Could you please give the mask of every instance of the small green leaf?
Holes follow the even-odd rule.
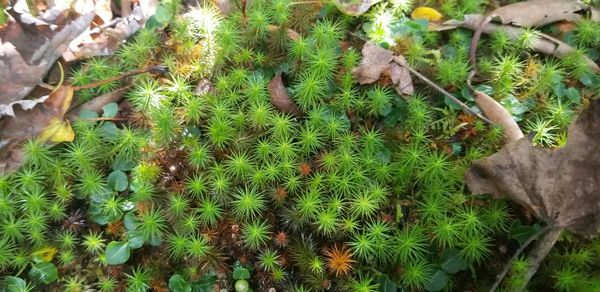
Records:
[[[103,117],[108,118],[110,118],[115,117],[118,112],[118,104],[113,102],[114,103],[109,103],[104,106],[103,109]]]
[[[468,264],[460,255],[459,251],[455,249],[449,249],[442,255],[441,260],[442,263],[440,267],[441,269],[450,274],[454,274],[460,271],[468,269]]]
[[[140,225],[136,222],[136,218],[134,213],[132,212],[127,212],[124,216],[124,218],[123,219],[125,228],[129,231],[133,231],[133,230],[137,229],[138,225]]]
[[[174,274],[169,280],[168,287],[170,291],[177,292],[191,292],[192,290],[191,286],[181,275],[177,274]]]
[[[194,292],[212,292],[216,282],[216,277],[213,273],[212,275],[210,272],[207,274],[199,280],[192,282],[191,284]]]
[[[116,265],[125,263],[129,259],[130,253],[130,248],[128,242],[123,242],[111,241],[107,246],[105,254],[106,258],[106,262],[110,265]]]
[[[384,274],[382,274],[379,278],[379,291],[382,292],[396,292],[398,289],[396,283],[391,280],[388,275]]]
[[[240,279],[236,281],[234,287],[236,292],[249,292],[249,288],[250,289],[248,281],[243,279]]]
[[[98,118],[98,113],[95,112],[91,110],[87,109],[84,109],[79,112],[79,117],[83,119],[93,119]]]
[[[575,104],[579,104],[581,100],[581,96],[579,90],[575,89],[577,88],[569,87],[566,91],[566,96],[569,100]]]
[[[239,266],[237,267],[235,267],[233,273],[233,278],[236,280],[243,280],[250,279],[250,272],[246,268]]]
[[[58,279],[58,271],[55,265],[51,263],[47,262],[42,262],[37,264],[32,267],[29,273],[29,277],[37,282],[41,282],[45,284],[50,284]]]
[[[161,24],[166,24],[170,22],[173,17],[173,11],[167,7],[161,5],[157,8],[154,16],[156,20],[157,21]]]
[[[127,176],[124,172],[119,170],[115,170],[109,174],[107,180],[108,180],[108,184],[113,190],[121,192],[127,189],[128,184],[128,180]]]
[[[514,239],[515,241],[516,239],[519,244],[523,244],[527,239],[537,232],[541,228],[538,224],[534,224],[533,226],[526,225],[522,225],[522,223],[518,220],[514,222],[515,223],[511,226],[511,230],[509,232],[509,239]]]
[[[103,136],[109,139],[113,139],[117,137],[120,130],[118,128],[113,122],[104,122],[101,127],[101,129]]]
[[[443,270],[439,269],[433,274],[433,275],[430,279],[430,281],[425,285],[425,289],[428,291],[440,291],[446,287],[448,283],[449,277]]]
[[[127,232],[128,243],[130,248],[132,249],[136,249],[141,247],[144,243],[144,240],[142,235],[136,230],[132,230],[132,231]]]
[[[126,159],[118,158],[113,162],[112,169],[115,170],[128,171],[132,169],[135,165],[135,162],[130,159]]]
[[[0,289],[0,291],[7,292],[18,292],[27,291],[27,283],[22,279],[17,277],[11,276],[7,276],[2,282],[2,286],[4,290]]]

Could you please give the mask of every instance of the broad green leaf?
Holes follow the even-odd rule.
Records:
[[[446,287],[448,283],[449,279],[449,276],[443,270],[439,269],[438,269],[433,275],[430,279],[430,281],[425,285],[425,289],[428,291],[440,291]]]
[[[157,8],[154,16],[156,20],[157,21],[161,24],[166,24],[170,22],[173,17],[173,11],[167,7],[161,5]]]
[[[91,110],[87,109],[84,109],[79,112],[79,117],[83,119],[93,119],[98,118],[98,113],[95,112]]]
[[[129,259],[130,253],[130,248],[128,242],[123,242],[111,241],[107,246],[105,254],[106,256],[106,262],[111,265],[116,265],[125,263]]]
[[[115,117],[118,112],[118,104],[113,102],[114,103],[109,103],[104,106],[103,109],[103,117],[107,118],[111,118]]]
[[[124,218],[123,219],[125,228],[129,231],[133,231],[133,230],[137,229],[138,225],[139,225],[136,221],[136,220],[135,216],[133,212],[127,212],[124,216]]]
[[[127,232],[128,243],[130,248],[135,249],[139,248],[143,245],[144,241],[144,240],[140,233],[136,230],[132,230],[132,231]]]
[[[127,171],[131,170],[135,166],[135,162],[129,159],[118,158],[113,162],[112,169],[114,170]]]
[[[55,265],[51,263],[46,262],[42,262],[34,265],[29,272],[29,277],[34,280],[46,284],[50,284],[58,279],[58,271]]]
[[[441,264],[440,268],[446,272],[450,274],[454,274],[460,271],[468,269],[468,264],[460,255],[459,251],[455,249],[450,249],[445,251],[441,258]]]
[[[192,290],[191,286],[181,275],[177,274],[174,274],[169,280],[168,286],[171,292],[191,292]]]
[[[382,292],[396,292],[398,289],[396,283],[391,280],[388,275],[384,274],[382,274],[379,278],[379,291]]]
[[[509,239],[516,239],[519,244],[523,244],[528,238],[537,232],[540,228],[539,224],[535,224],[532,226],[526,225],[522,225],[519,219],[512,224],[510,232],[509,230]]]
[[[5,292],[20,292],[27,291],[27,283],[22,279],[17,277],[11,276],[7,276],[2,282],[2,286],[0,290],[0,291]]]
[[[128,180],[127,176],[124,172],[119,170],[115,170],[109,174],[108,179],[107,177],[109,188],[110,186],[113,190],[121,192],[127,189],[128,184]]]

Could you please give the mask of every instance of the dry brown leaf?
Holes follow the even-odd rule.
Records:
[[[466,183],[473,194],[490,194],[495,197],[506,197],[531,210],[536,217],[556,227],[563,227],[575,233],[586,236],[594,236],[600,232],[600,155],[600,143],[596,140],[600,133],[600,101],[594,100],[569,127],[566,147],[555,150],[533,146],[527,138],[506,145],[498,152],[484,159],[475,161],[465,176]]]
[[[299,107],[295,104],[288,94],[286,89],[283,84],[281,75],[278,74],[271,80],[268,87],[273,105],[281,112],[291,114],[298,117],[302,116],[302,112]]]
[[[71,104],[74,89],[70,86],[61,86],[51,93],[43,103],[38,104],[30,110],[24,110],[16,107],[14,117],[4,117],[0,122],[0,159],[0,175],[15,170],[21,165],[23,156],[19,145],[23,142],[31,138],[38,137],[44,140],[55,142],[67,141],[72,138],[69,131],[70,127],[64,120],[64,116]]]
[[[489,13],[496,19],[498,17],[501,23],[524,27],[541,26],[559,21],[576,21],[582,18],[583,14],[588,10],[589,6],[579,1],[567,0],[532,0],[528,1],[520,2],[501,7]]]
[[[505,143],[510,143],[519,140],[524,136],[519,126],[509,112],[498,102],[483,92],[475,91],[475,102],[489,120],[503,128],[504,132],[504,139]]]
[[[393,52],[380,47],[371,42],[368,42],[363,45],[362,52],[363,57],[360,65],[352,70],[353,77],[358,80],[359,84],[369,84],[378,80],[383,72],[388,69],[393,58]]]
[[[372,6],[382,1],[380,0],[334,0],[333,2],[339,10],[348,15],[354,16],[358,16],[364,13]]]
[[[0,116],[14,114],[13,105],[20,104],[28,108],[32,106],[31,101],[21,101],[40,82],[50,68],[66,49],[66,45],[84,31],[90,24],[94,16],[93,10],[87,10],[80,15],[53,7],[37,18],[28,13],[25,1],[19,1],[15,6],[5,11],[15,20],[3,26],[0,33],[0,81]],[[94,6],[89,0],[90,5]]]
[[[393,61],[390,66],[390,76],[394,85],[394,87],[399,94],[410,95],[414,94],[414,89],[410,72],[406,67],[403,66],[407,64],[403,56],[394,56]]]
[[[120,44],[127,38],[142,28],[147,19],[154,14],[158,5],[158,0],[141,0],[126,17],[120,18],[116,18],[110,21],[106,21],[103,26],[93,28],[89,28],[76,39],[71,42],[67,51],[63,53],[63,58],[67,61],[89,58],[88,57],[109,55],[113,53]],[[103,5],[97,8],[102,11]]]
[[[414,92],[411,76],[409,71],[405,66],[406,62],[403,56],[394,56],[393,52],[382,48],[371,42],[366,42],[363,47],[362,52],[363,57],[361,63],[351,71],[354,77],[360,84],[369,84],[379,80],[384,72],[388,72],[393,84],[393,86],[400,95],[412,95]]]
[[[531,45],[531,49],[538,52],[563,58],[576,50],[569,45],[557,39],[545,34],[538,32],[538,37],[533,39]],[[452,20],[446,21],[442,26],[438,27],[438,30],[445,30],[460,27],[476,30],[485,17],[484,15],[474,14],[469,14],[464,16],[464,21]],[[505,32],[508,37],[513,40],[517,40],[525,31],[521,28],[510,25],[505,25],[490,23],[484,26],[482,32],[488,34],[501,30]],[[600,72],[600,67],[592,60],[584,56],[587,65],[595,72]]]

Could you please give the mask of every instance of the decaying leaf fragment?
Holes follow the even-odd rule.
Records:
[[[559,21],[576,21],[581,19],[585,11],[589,9],[589,6],[579,1],[569,0],[531,0],[511,4],[496,9],[490,13],[495,19],[499,19],[502,24],[509,24],[524,27],[541,26]]]
[[[372,6],[382,1],[380,0],[333,0],[334,3],[339,10],[348,15],[354,16],[358,16],[364,13]]]
[[[0,163],[0,175],[7,172],[13,171],[21,165],[23,157],[19,145],[28,139],[36,137],[42,141],[55,142],[53,143],[72,141],[74,137],[74,133],[68,122],[64,120],[64,116],[71,104],[73,96],[73,87],[69,86],[61,86],[51,93],[43,103],[38,104],[30,110],[26,110],[19,108],[15,108],[15,117],[7,116],[0,120]]]
[[[536,217],[555,227],[563,227],[575,233],[586,236],[596,236],[600,231],[600,145],[596,137],[600,136],[600,101],[595,100],[571,125],[568,131],[568,139],[566,147],[554,150],[533,146],[527,138],[506,145],[498,152],[484,159],[475,161],[465,175],[465,181],[473,194],[490,194],[495,197],[507,197],[532,211]]]
[[[369,84],[378,81],[385,74],[389,75],[394,87],[399,94],[404,95],[412,95],[414,91],[410,74],[408,69],[404,67],[407,63],[402,56],[394,56],[393,52],[380,47],[371,42],[366,42],[363,47],[362,52],[363,57],[361,63],[357,67],[352,70],[352,74],[359,84]]]
[[[281,75],[278,74],[271,80],[268,87],[272,103],[280,112],[291,114],[298,117],[302,115],[302,111],[293,101],[289,96],[285,87],[283,83]]]
[[[487,118],[495,124],[503,128],[504,132],[504,139],[507,144],[518,140],[524,136],[519,126],[510,113],[498,102],[486,94],[480,91],[475,91],[475,101],[478,106],[483,112]]]
[[[543,33],[537,32],[537,37],[531,40],[531,49],[544,54],[553,55],[560,58],[564,58],[576,50],[569,45],[557,39]],[[466,14],[463,21],[451,20],[444,22],[443,25],[438,28],[438,30],[445,30],[460,27],[467,28],[475,31],[486,17],[487,16],[476,14]],[[482,28],[482,32],[488,34],[498,31],[504,31],[511,40],[518,40],[521,35],[525,33],[525,30],[519,27],[492,23],[488,23]],[[591,69],[596,72],[600,72],[600,67],[592,60],[584,56],[584,60]]]
[[[52,8],[39,17],[35,17],[28,13],[26,1],[18,1],[14,7],[10,7],[5,11],[15,20],[10,22],[0,30],[0,81],[0,116],[14,114],[13,109],[18,108],[14,105],[20,104],[30,109],[33,101],[21,101],[39,83],[53,64],[67,48],[67,44],[74,39],[90,25],[94,16],[92,1],[83,1],[89,5],[85,11],[80,11],[81,14],[73,13],[57,8]]]

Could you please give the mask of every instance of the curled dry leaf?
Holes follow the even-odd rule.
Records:
[[[302,111],[300,109],[293,101],[288,94],[287,90],[283,84],[281,75],[278,74],[271,80],[268,87],[273,105],[281,112],[291,114],[298,117],[302,115]]]
[[[158,5],[158,0],[140,0],[138,4],[133,8],[132,12],[125,17],[121,18],[116,18],[110,21],[106,21],[101,27],[89,28],[76,39],[71,42],[67,51],[63,53],[63,57],[66,61],[70,61],[97,56],[111,55],[121,43],[127,38],[142,28],[148,18],[154,14]]]
[[[576,50],[569,45],[557,39],[543,33],[537,32],[537,37],[532,40],[531,45],[531,49],[538,52],[563,58]],[[438,27],[438,30],[445,30],[460,27],[476,30],[486,17],[484,15],[474,14],[469,14],[464,16],[464,21],[452,20],[446,21],[442,26]],[[488,23],[482,28],[482,32],[488,34],[498,31],[504,31],[509,38],[513,40],[516,40],[525,32],[524,29],[510,25],[504,25],[492,23]],[[592,60],[586,57],[585,58],[586,63],[594,72],[600,72],[600,67]]]
[[[5,10],[14,20],[5,25],[0,31],[0,81],[0,117],[4,115],[14,115],[16,109],[13,105],[20,104],[30,109],[36,101],[21,101],[40,82],[50,68],[66,49],[66,45],[84,31],[90,24],[94,16],[92,1],[84,1],[90,5],[85,11],[73,13],[54,7],[39,17],[35,17],[28,13],[25,1],[19,1],[15,6]]]
[[[369,84],[378,81],[384,75],[389,75],[394,87],[399,94],[404,95],[412,95],[414,92],[412,81],[409,71],[406,67],[406,60],[401,56],[394,56],[393,52],[382,48],[371,42],[368,42],[364,44],[362,51],[363,58],[360,64],[352,70],[352,74],[359,84]]]
[[[582,18],[584,13],[589,9],[589,6],[579,1],[567,0],[555,0],[551,1],[545,0],[531,0],[522,2],[515,3],[501,7],[491,12],[490,15],[499,20],[503,24],[509,24],[524,27],[541,26],[559,21],[576,21]]]
[[[0,156],[0,175],[15,170],[21,165],[23,157],[19,145],[28,139],[36,137],[41,140],[55,143],[73,140],[74,134],[68,122],[64,120],[64,116],[71,104],[73,96],[73,87],[69,86],[60,86],[46,98],[43,103],[38,104],[30,110],[24,110],[16,107],[14,117],[5,117],[0,120]]]
[[[533,146],[527,138],[506,145],[498,152],[484,159],[475,161],[465,175],[466,184],[473,194],[490,194],[495,197],[507,197],[532,211],[536,217],[555,227],[563,227],[575,233],[586,236],[594,236],[600,232],[600,174],[600,144],[596,140],[600,133],[600,101],[594,100],[569,127],[566,147],[554,150]]]
[[[483,112],[489,120],[503,128],[504,132],[504,139],[507,144],[518,140],[524,136],[518,124],[507,110],[498,102],[483,92],[475,91],[475,101],[478,106]]]

